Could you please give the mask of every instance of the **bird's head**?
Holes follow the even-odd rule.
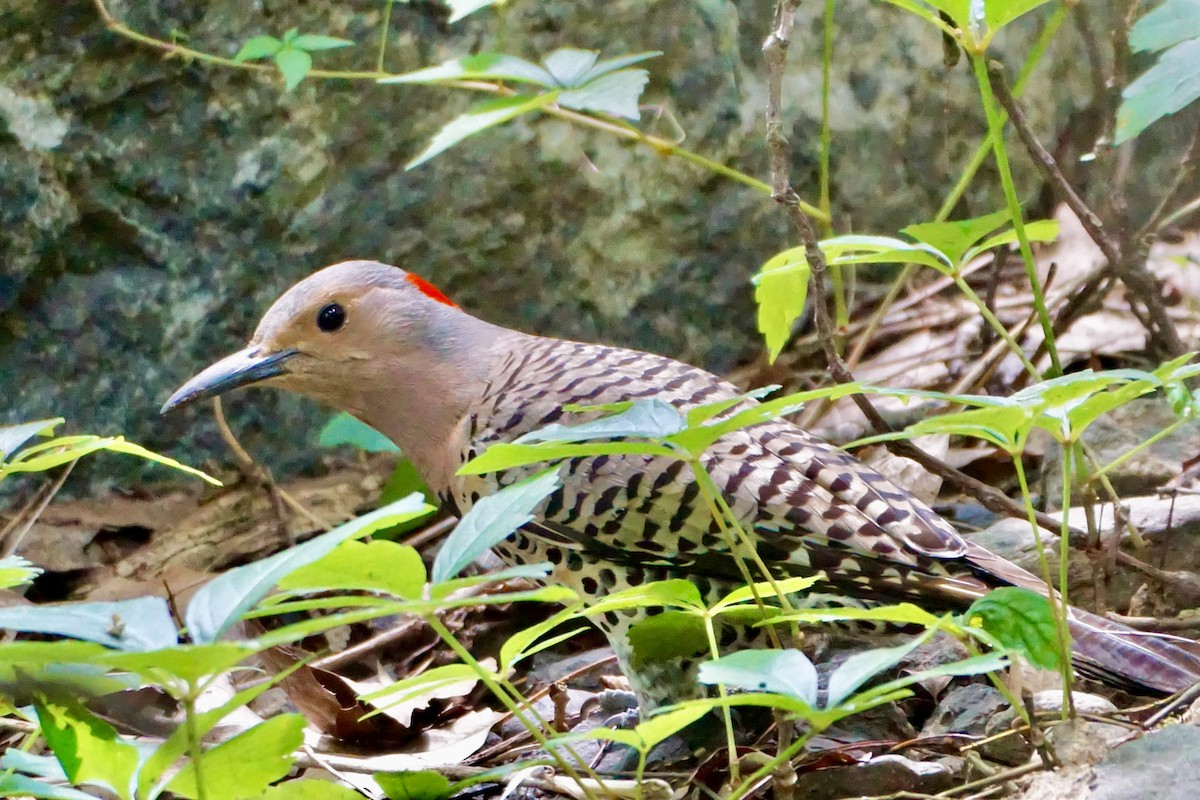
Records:
[[[280,297],[264,315],[247,347],[209,366],[178,389],[161,408],[164,412],[247,385],[262,384],[293,391],[361,416],[366,396],[387,392],[405,371],[418,373],[454,343],[445,340],[456,338],[456,318],[471,320],[434,287],[416,275],[388,265],[369,261],[347,261],[325,268],[297,283]]]

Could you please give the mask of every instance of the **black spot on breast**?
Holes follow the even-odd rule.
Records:
[[[590,576],[582,578],[581,585],[585,594],[594,595],[598,593],[599,586],[597,580]]]

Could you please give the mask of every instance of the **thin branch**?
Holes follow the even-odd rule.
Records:
[[[5,541],[0,541],[0,557],[6,557],[14,554],[29,531],[51,501],[55,497],[78,462],[76,459],[68,462],[34,509],[29,513],[22,526],[17,530]]]
[[[1189,182],[1196,171],[1200,157],[1200,121],[1194,130],[1189,144],[1178,166],[1174,171],[1172,182],[1158,204],[1136,236],[1137,241],[1149,236],[1153,236],[1176,219],[1177,212],[1169,214],[1167,210],[1176,199],[1183,186]]]
[[[1131,303],[1135,298],[1146,308],[1146,313],[1138,316],[1147,327],[1151,344],[1156,344],[1170,356],[1179,356],[1187,350],[1166,310],[1163,300],[1163,288],[1158,278],[1148,271],[1140,258],[1132,260],[1126,257],[1119,242],[1109,235],[1099,217],[1083,200],[1066,179],[1053,157],[1037,139],[1031,129],[1022,109],[1009,90],[1002,65],[992,60],[987,66],[989,82],[998,100],[1006,111],[1015,130],[1044,177],[1055,191],[1077,216],[1090,237],[1100,249],[1111,268],[1116,271],[1129,291]]]

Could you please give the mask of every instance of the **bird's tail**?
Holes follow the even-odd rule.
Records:
[[[1077,670],[1088,676],[1119,687],[1141,692],[1171,694],[1187,688],[1200,681],[1200,642],[1169,635],[1136,630],[1130,627],[1073,607],[1069,611],[1069,628],[1072,638],[1073,662]],[[966,559],[978,570],[1013,585],[1046,594],[1047,588],[1044,582],[1029,572],[977,545],[969,544]]]

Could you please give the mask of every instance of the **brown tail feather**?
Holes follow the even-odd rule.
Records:
[[[1140,631],[1076,608],[1071,608],[1069,623],[1074,665],[1083,674],[1123,688],[1169,694],[1183,690],[1200,681],[1200,643],[1174,636]],[[977,545],[969,544],[965,558],[978,570],[1006,583],[1046,594],[1047,588],[1042,580],[1012,563]]]

